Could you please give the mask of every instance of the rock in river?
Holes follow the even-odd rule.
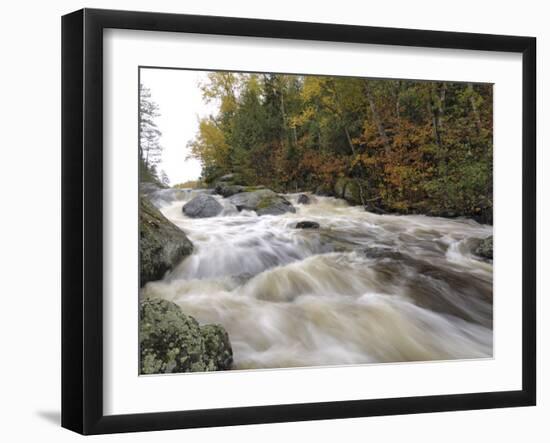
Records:
[[[226,198],[238,193],[242,192],[246,190],[246,186],[238,185],[228,184],[224,182],[221,182],[216,184],[214,191],[217,194],[221,195]]]
[[[298,196],[297,203],[300,204],[310,204],[311,202],[311,200],[309,196],[305,194],[301,194]]]
[[[176,303],[161,299],[146,299],[140,302],[140,326],[139,330],[140,352],[140,373],[145,374],[171,373],[200,371],[213,371],[230,369],[233,359],[232,349],[227,332],[222,326],[213,324],[202,326],[192,317],[184,314]]]
[[[176,265],[193,251],[193,246],[191,242],[181,230],[162,215],[158,209],[151,204],[147,198],[141,196],[140,201],[140,216],[139,220],[140,242],[140,285],[143,286],[146,282],[162,279],[165,273]]]
[[[319,223],[311,221],[301,221],[296,224],[296,228],[299,229],[317,229],[320,227]]]
[[[209,195],[203,194],[199,194],[183,206],[182,210],[187,216],[195,218],[199,218],[212,217],[218,215],[223,209],[222,205],[213,197]]]
[[[236,206],[239,211],[244,210],[253,210],[259,215],[280,215],[289,212],[295,213],[297,211],[288,200],[269,189],[254,190],[256,191],[242,192],[234,195],[229,198],[229,202]]]
[[[493,258],[493,236],[490,236],[480,241],[477,247],[475,248],[474,253],[478,256],[483,258],[492,260]]]

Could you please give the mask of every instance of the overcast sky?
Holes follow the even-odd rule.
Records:
[[[160,116],[155,120],[162,134],[160,142],[163,147],[162,158],[157,170],[164,170],[168,176],[172,185],[190,180],[195,180],[200,176],[201,166],[199,161],[192,159],[186,159],[189,152],[186,144],[194,138],[198,130],[198,118],[214,113],[216,109],[214,104],[204,104],[198,84],[206,79],[208,72],[166,69],[145,69],[141,68],[141,83],[150,89],[152,98],[159,106]]]

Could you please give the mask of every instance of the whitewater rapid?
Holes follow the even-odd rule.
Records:
[[[493,265],[474,257],[470,251],[474,240],[492,235],[492,227],[469,220],[417,216],[375,215],[335,198],[312,196],[312,204],[302,205],[297,203],[298,194],[285,195],[296,207],[296,212],[277,216],[258,216],[252,211],[239,211],[225,199],[215,196],[224,208],[220,216],[200,219],[187,218],[182,211],[183,204],[201,191],[179,190],[163,190],[153,195],[152,200],[165,216],[185,232],[195,246],[194,252],[161,281],[148,283],[142,290],[144,296],[160,297],[177,303],[185,313],[193,316],[201,323],[219,323],[227,330],[233,348],[235,369],[271,368],[477,358],[491,357],[493,345],[492,321],[493,315],[492,285]],[[295,229],[296,223],[305,220],[318,222],[321,229]]]

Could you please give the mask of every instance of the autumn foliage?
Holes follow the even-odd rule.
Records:
[[[353,184],[354,192],[349,197],[354,203],[386,212],[419,213],[438,215],[464,215],[474,217],[483,222],[492,223],[492,140],[493,112],[492,85],[450,82],[365,79],[360,78],[271,74],[246,74],[214,72],[209,74],[208,81],[201,85],[204,99],[216,103],[217,113],[201,120],[199,133],[191,145],[192,155],[201,160],[203,167],[203,180],[208,183],[229,172],[237,173],[248,185],[264,185],[282,192],[303,190],[333,192],[339,181]]]

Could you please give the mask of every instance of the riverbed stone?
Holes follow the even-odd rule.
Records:
[[[140,259],[140,285],[143,286],[146,282],[158,280],[162,279],[165,274],[174,267],[186,257],[192,253],[193,249],[193,245],[184,232],[164,217],[156,207],[145,197],[140,197],[139,225],[140,241],[139,239]]]
[[[250,210],[254,211],[259,215],[280,215],[289,212],[295,213],[297,211],[290,202],[270,189],[260,189],[255,191],[242,192],[234,195],[229,198],[229,202],[236,206],[239,211],[244,210]]]
[[[323,196],[334,196],[334,191],[333,187],[331,183],[326,182],[321,184],[317,186],[314,192],[316,195]]]
[[[481,240],[480,240],[477,246],[474,250],[474,254],[482,258],[493,260],[493,235],[486,238]]]
[[[364,253],[367,258],[376,259],[385,259],[398,260],[402,260],[406,258],[402,253],[392,248],[372,246],[364,249]]]
[[[297,223],[295,227],[298,229],[319,229],[320,226],[319,223],[312,221],[301,221]]]
[[[311,199],[308,195],[304,194],[300,194],[298,197],[297,202],[298,204],[302,204],[306,205],[311,203]]]
[[[226,198],[238,193],[246,191],[246,187],[242,185],[234,185],[223,182],[220,182],[215,185],[214,191],[216,194],[221,195]]]
[[[183,206],[182,211],[189,217],[196,218],[200,218],[213,217],[217,215],[222,212],[223,208],[222,206],[213,196],[204,194],[199,194]]]
[[[233,359],[233,354],[228,335],[224,328],[219,325],[208,325],[202,326],[192,317],[183,313],[176,303],[161,299],[145,299],[140,302],[140,326],[139,330],[140,350],[140,370],[142,374],[175,373],[183,372],[212,371],[230,369]]]

